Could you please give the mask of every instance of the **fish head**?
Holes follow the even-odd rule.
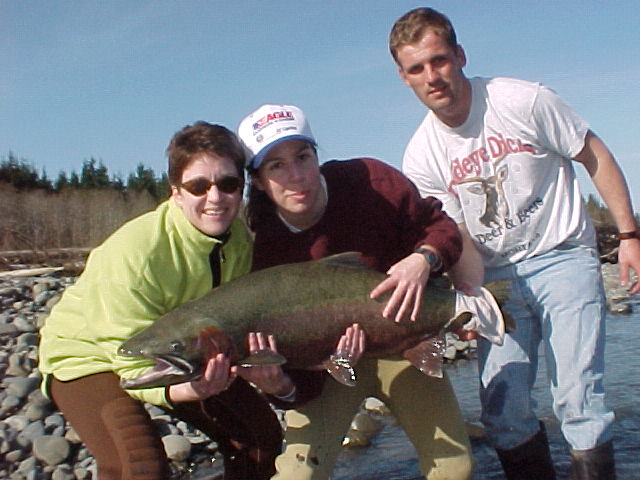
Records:
[[[121,378],[121,386],[126,389],[147,388],[172,385],[199,379],[203,375],[205,367],[209,359],[221,353],[227,355],[233,363],[238,359],[238,354],[233,341],[218,327],[214,325],[209,325],[189,335],[183,334],[177,329],[172,332],[156,328],[152,325],[124,342],[118,349],[118,354],[125,357],[134,357],[150,359],[156,364],[137,378]]]

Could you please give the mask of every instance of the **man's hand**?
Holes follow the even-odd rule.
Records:
[[[429,278],[430,266],[424,256],[418,253],[413,253],[392,266],[387,272],[388,277],[375,287],[370,294],[370,298],[376,298],[389,290],[394,289],[392,294],[383,311],[383,317],[388,318],[395,312],[395,321],[399,323],[411,308],[411,320],[415,321],[419,315],[423,296],[423,292]]]
[[[636,281],[630,286],[629,291],[632,295],[640,291],[640,239],[632,238],[633,239],[621,240],[620,242],[618,254],[618,261],[620,269],[619,274],[620,282],[622,286],[627,286],[631,279],[631,270],[635,271],[636,275]]]

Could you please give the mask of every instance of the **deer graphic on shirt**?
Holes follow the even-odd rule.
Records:
[[[507,155],[502,155],[492,162],[494,169],[494,175],[487,177],[472,177],[461,180],[458,184],[474,183],[466,189],[471,193],[478,195],[484,195],[484,199],[485,203],[482,215],[479,217],[479,221],[488,228],[492,228],[495,226],[500,226],[509,214],[509,208],[505,196],[503,183],[508,178],[508,166],[505,164],[498,166],[504,159]]]

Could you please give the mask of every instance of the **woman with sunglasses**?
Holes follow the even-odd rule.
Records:
[[[326,162],[320,167],[316,151],[316,142],[303,112],[295,106],[264,105],[240,122],[238,133],[248,152],[248,165],[251,181],[247,211],[249,226],[255,232],[253,269],[257,270],[281,264],[317,259],[347,251],[359,251],[368,265],[388,274],[387,278],[370,293],[373,298],[390,293],[384,312],[392,329],[394,321],[409,321],[416,318],[424,289],[430,274],[442,272],[456,263],[461,251],[461,239],[455,223],[441,211],[441,203],[433,198],[421,199],[416,188],[397,170],[373,158]],[[286,370],[271,375],[292,381],[287,399],[271,397],[275,404],[287,410],[286,450],[276,459],[277,479],[296,480],[312,479],[325,480],[330,477],[345,434],[362,401],[368,396],[378,397],[388,405],[416,448],[421,472],[427,478],[467,479],[471,477],[472,462],[467,434],[455,396],[448,379],[425,376],[405,360],[380,360],[364,359],[357,364],[357,384],[352,389],[327,378],[325,372]],[[358,331],[346,335],[354,364],[367,346]]]
[[[90,254],[84,272],[53,309],[41,332],[39,367],[44,376],[43,389],[77,432],[97,461],[98,477],[102,480],[120,479],[155,480],[168,479],[171,474],[162,443],[142,402],[147,402],[164,408],[172,415],[203,431],[216,441],[224,457],[225,479],[267,479],[274,473],[273,462],[282,445],[282,428],[271,408],[245,380],[236,377],[237,371],[222,354],[210,359],[202,379],[173,386],[124,391],[119,384],[120,377],[135,377],[151,367],[149,360],[122,358],[116,352],[120,344],[178,305],[201,296],[213,287],[246,273],[250,270],[252,250],[250,235],[237,215],[242,201],[244,152],[236,136],[225,127],[199,122],[176,133],[168,147],[170,198],[155,209],[125,224]],[[282,393],[265,383],[261,384],[259,375],[255,380],[266,393]]]

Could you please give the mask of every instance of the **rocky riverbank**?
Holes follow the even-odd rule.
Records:
[[[34,276],[0,276],[0,376],[2,389],[0,393],[0,478],[37,480],[41,479],[64,480],[96,478],[95,462],[74,431],[38,389],[41,377],[37,367],[38,332],[53,305],[58,301],[64,289],[76,280],[66,270]],[[156,406],[147,405],[148,410],[162,436],[165,447],[175,473],[175,478],[189,478],[192,472],[203,470],[221,472],[221,468],[211,468],[220,462],[216,444],[183,422],[178,422]],[[368,445],[368,440],[378,429],[375,416],[386,413],[385,407],[374,400],[369,400],[362,412],[355,417],[352,428],[344,441],[346,446]],[[626,292],[617,286],[617,266],[605,263],[603,269],[611,312],[624,313],[630,309]],[[449,334],[446,358],[453,361],[474,356],[475,340],[468,341]]]

